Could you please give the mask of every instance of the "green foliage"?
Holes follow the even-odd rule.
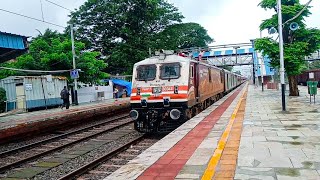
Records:
[[[56,70],[67,70],[73,68],[72,63],[72,55],[71,40],[58,33],[47,30],[42,37],[40,36],[32,40],[29,49],[29,53],[18,57],[16,61],[12,62],[5,63],[4,66],[8,67],[12,67],[20,69],[39,70],[53,71]],[[106,78],[106,74],[101,71],[106,68],[106,64],[101,60],[96,59],[101,55],[97,52],[93,52],[85,51],[85,47],[84,43],[79,42],[75,42],[75,51],[77,55],[76,61],[77,63],[77,68],[85,72],[80,74],[80,81],[86,83],[93,83],[97,81],[102,78]],[[7,71],[0,74],[2,78],[7,76],[14,75],[27,75],[20,72]],[[61,75],[69,77],[69,73],[65,73]],[[34,74],[28,73],[30,75],[38,75]]]
[[[318,60],[316,61],[311,62],[309,63],[308,61],[309,65],[309,69],[320,69],[320,61]]]
[[[112,74],[131,74],[133,64],[149,56],[149,47],[153,51],[157,49],[176,49],[180,47],[197,46],[203,46],[212,41],[203,28],[197,24],[193,23],[179,24],[175,24],[181,22],[183,17],[176,7],[164,0],[89,0],[77,10],[70,15],[71,19],[69,23],[73,23],[76,30],[75,37],[80,40],[90,47],[90,50],[97,50],[107,57],[106,62],[109,64],[106,70]]]
[[[231,73],[233,69],[233,68],[234,67],[230,66],[225,65],[220,68],[230,71]]]
[[[315,51],[320,48],[320,31],[317,29],[312,29],[306,28],[306,25],[304,23],[304,18],[310,14],[308,7],[300,16],[293,20],[293,22],[297,22],[299,25],[299,29],[295,31],[291,31],[289,28],[290,22],[285,24],[283,28],[284,53],[285,69],[288,76],[301,74],[299,73],[306,68],[305,66],[304,57],[309,55]],[[279,46],[278,42],[270,38],[262,38],[255,41],[255,49],[262,51],[263,55],[268,56],[271,60],[271,66],[276,67],[280,67],[279,58]],[[304,6],[300,4],[298,0],[282,0],[282,8],[283,22],[285,22],[293,17],[297,14],[302,10]],[[271,27],[278,27],[278,17],[275,13],[270,19],[264,20],[260,26],[261,30],[270,28]],[[263,8],[268,9],[272,9],[276,10],[276,0],[263,0],[259,5]]]
[[[0,86],[0,113],[5,111],[5,107],[6,107],[5,101],[7,100],[6,95],[6,91],[2,88]]]

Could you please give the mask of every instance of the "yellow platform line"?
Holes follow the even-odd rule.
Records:
[[[244,91],[241,96],[239,101],[237,104],[235,109],[232,114],[229,122],[225,130],[220,139],[217,147],[213,155],[210,160],[206,170],[205,170],[204,174],[201,179],[204,180],[211,180],[212,178],[215,174],[215,170],[218,164],[220,159],[221,159],[222,153],[224,149],[231,131],[233,124],[235,120],[236,115],[240,107],[241,103],[244,98],[245,93],[247,90],[248,85],[247,83]]]

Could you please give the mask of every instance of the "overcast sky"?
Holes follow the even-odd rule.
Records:
[[[257,6],[261,0],[167,0],[174,4],[182,13],[185,17],[184,22],[195,22],[201,24],[204,28],[208,30],[209,35],[214,38],[216,42],[213,44],[237,43],[250,42],[250,39],[258,38],[260,33],[258,27],[262,20],[268,18],[274,12],[268,12],[262,9]],[[59,27],[53,26],[0,11],[0,31],[8,32],[28,36],[36,36],[38,33],[36,29],[40,30],[42,32],[47,28],[63,31],[64,29]],[[42,19],[40,0],[1,0],[0,8],[33,17],[38,19]],[[44,0],[42,0],[44,16],[44,20],[60,25],[65,26],[69,18],[68,17],[69,11],[55,6]],[[308,27],[315,27],[320,28],[320,0],[314,0],[310,5],[314,7],[311,9],[312,15],[306,19]],[[49,0],[72,10],[73,9],[77,8],[86,1],[84,0]],[[307,0],[300,0],[303,4],[307,2]],[[267,35],[267,32],[263,32],[263,35]]]

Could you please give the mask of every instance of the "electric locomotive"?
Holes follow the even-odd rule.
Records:
[[[230,91],[242,82],[238,80],[240,76],[208,64],[204,61],[194,59],[180,54],[176,54],[171,51],[162,51],[155,56],[146,59],[135,64],[133,68],[132,85],[132,93],[130,99],[131,109],[130,116],[134,121],[134,127],[137,131],[144,132],[170,132],[198,113],[212,104],[219,99],[228,91]]]

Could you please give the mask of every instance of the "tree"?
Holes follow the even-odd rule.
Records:
[[[60,34],[51,30],[47,30],[42,36],[37,37],[33,39],[30,45],[28,53],[18,57],[16,61],[12,62],[5,63],[4,66],[9,67],[17,68],[19,69],[38,70],[52,71],[57,70],[68,70],[73,68],[72,63],[72,59],[71,40]],[[85,47],[84,43],[79,42],[75,42],[75,49],[77,56],[76,60],[77,62],[77,68],[85,72],[80,73],[79,81],[86,83],[95,83],[101,79],[106,77],[106,73],[102,72],[103,69],[106,68],[106,64],[101,60],[96,59],[100,56],[100,53],[95,51],[91,52],[85,51]],[[25,73],[13,71],[6,71],[7,74],[1,74],[2,76],[17,75],[25,75]],[[62,75],[69,77],[69,72],[67,72]],[[27,74],[35,75],[37,74],[31,73]]]
[[[0,88],[0,113],[4,112],[6,107],[6,101],[5,103],[6,99],[7,101],[6,94],[5,88],[4,90],[1,86]]]
[[[288,77],[289,83],[290,96],[299,96],[297,85],[296,75],[298,75],[306,68],[305,66],[304,57],[309,55],[315,51],[320,48],[320,30],[312,28],[307,28],[304,22],[304,18],[311,14],[310,13],[307,7],[297,18],[283,25],[284,58],[285,66],[286,73]],[[279,46],[278,42],[270,38],[260,38],[255,43],[255,49],[262,51],[263,56],[268,56],[271,60],[270,64],[272,67],[279,68],[280,64],[279,59],[280,59],[279,52]],[[283,23],[289,20],[299,13],[304,7],[304,6],[299,3],[299,0],[282,0],[282,9]],[[260,26],[260,30],[268,29],[272,27],[277,27],[278,23],[278,17],[275,13],[272,17],[263,21]],[[277,0],[263,0],[259,5],[265,9],[273,9],[277,11],[276,7],[277,5]],[[298,23],[299,29],[295,31],[291,31],[289,25],[293,22]]]
[[[107,61],[109,65],[107,70],[112,73],[131,72],[132,65],[148,56],[148,50],[151,46],[154,35],[162,31],[167,27],[182,20],[183,16],[179,13],[177,8],[163,0],[89,0],[77,10],[71,14],[71,20],[68,22],[74,24],[76,31],[76,39],[80,40],[90,47],[90,50],[99,50],[103,55],[108,57]]]
[[[196,23],[182,23],[180,24],[176,24],[168,26],[166,29],[156,35],[156,37],[154,41],[156,43],[155,47],[159,49],[171,49],[173,50],[194,47],[204,47],[213,42],[213,39],[207,34],[207,30],[203,28],[203,27]]]

